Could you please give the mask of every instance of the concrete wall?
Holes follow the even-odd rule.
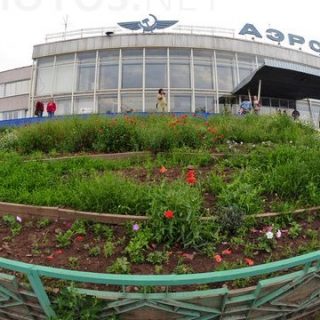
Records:
[[[34,46],[33,59],[58,54],[62,54],[85,51],[114,48],[156,47],[179,47],[211,49],[226,51],[232,51],[247,54],[251,54],[289,61],[314,67],[320,68],[320,58],[314,55],[296,50],[282,47],[277,45],[268,44],[245,40],[229,38],[202,35],[182,34],[168,34],[128,34],[114,35],[111,37],[95,37],[47,43]]]
[[[25,66],[27,67],[23,67],[0,72],[0,84],[10,82],[24,80],[30,80],[31,78],[32,66]]]

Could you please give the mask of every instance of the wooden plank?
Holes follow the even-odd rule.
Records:
[[[148,220],[148,217],[144,216],[127,215],[111,214],[106,213],[86,212],[68,209],[64,209],[56,207],[50,207],[36,206],[17,204],[8,203],[0,202],[0,216],[8,214],[31,217],[45,217],[55,219],[69,220],[82,219],[113,224],[123,224],[127,222],[134,221],[144,221]]]

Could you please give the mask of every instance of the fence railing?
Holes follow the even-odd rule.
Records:
[[[80,288],[76,289],[79,294],[89,296],[94,296],[104,302],[99,319],[107,319],[112,316],[116,319],[243,319],[305,319],[306,315],[315,311],[320,307],[320,283],[319,279],[320,261],[320,251],[280,261],[240,269],[208,273],[179,275],[120,275],[84,272],[67,270],[29,264],[0,258],[0,269],[22,275],[22,279],[27,279],[28,283],[20,284],[15,276],[0,274],[0,293],[2,301],[7,301],[0,304],[0,319],[4,319],[5,314],[14,314],[13,319],[42,319],[56,316],[51,299],[46,290],[44,281],[48,281],[54,286],[53,279],[76,283],[81,288],[81,283],[104,285],[106,290],[87,289]],[[253,277],[261,277],[254,286],[233,290],[228,290],[228,283],[246,279],[249,284],[253,281]],[[111,289],[118,286],[119,290]],[[131,287],[137,288],[132,292]]]

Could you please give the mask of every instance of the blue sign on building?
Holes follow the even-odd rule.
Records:
[[[135,31],[136,30],[140,30],[142,29],[144,33],[147,32],[153,32],[154,30],[167,28],[177,23],[179,21],[177,20],[158,20],[155,15],[151,14],[146,18],[140,21],[123,22],[119,22],[118,25],[124,28]]]

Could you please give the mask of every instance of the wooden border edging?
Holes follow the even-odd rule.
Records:
[[[0,202],[0,216],[11,214],[19,216],[25,216],[46,217],[54,219],[72,220],[81,218],[79,219],[91,220],[99,222],[103,222],[111,224],[123,224],[127,222],[134,221],[144,221],[149,218],[145,216],[121,215],[117,214],[110,214],[91,212],[86,212],[61,208],[57,207],[48,207],[17,204]]]
[[[0,216],[10,214],[18,216],[37,217],[45,217],[53,219],[68,220],[82,219],[118,225],[124,224],[127,222],[140,222],[147,221],[150,217],[138,215],[126,215],[80,211],[69,209],[65,209],[57,207],[52,207],[38,206],[19,204],[0,202]],[[291,213],[296,214],[306,212],[312,212],[320,209],[320,205],[319,207],[315,207],[304,209],[298,209],[294,211],[281,213],[272,212],[246,216],[249,218],[251,217],[258,218],[269,218]],[[209,221],[213,217],[202,217],[201,221]]]

